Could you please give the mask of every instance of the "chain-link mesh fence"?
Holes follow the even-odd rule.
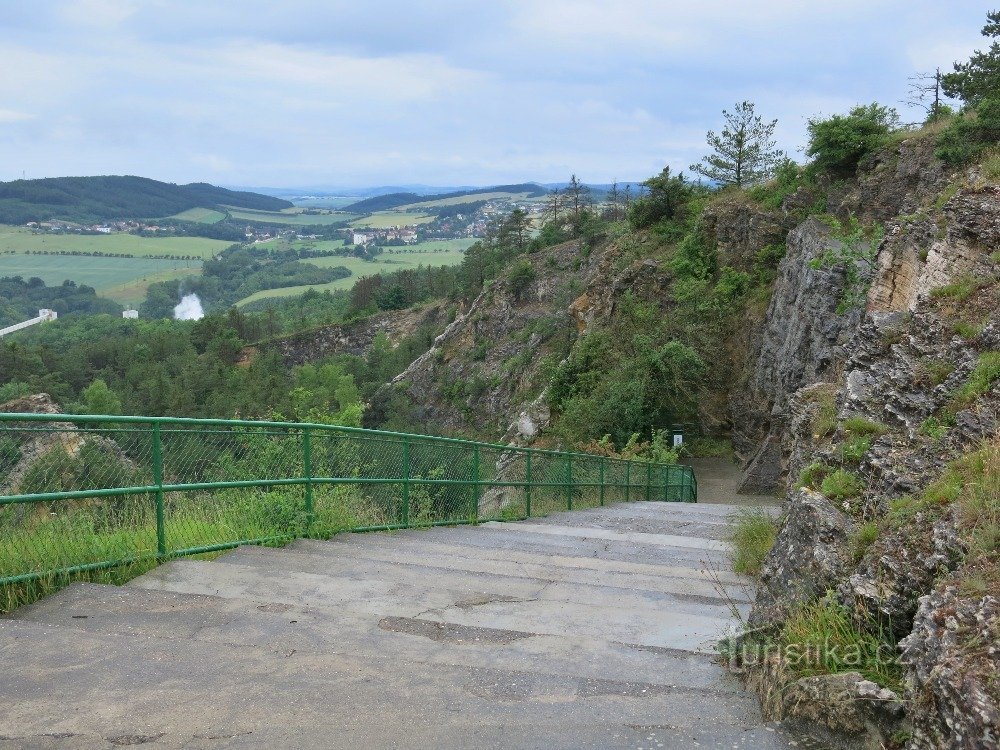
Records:
[[[626,501],[696,501],[696,484],[691,468],[583,454],[510,447],[470,441],[330,426],[289,423],[157,418],[0,414],[0,586],[177,556],[209,552],[249,543],[270,544],[306,536],[324,538],[339,532],[520,519],[556,511]]]

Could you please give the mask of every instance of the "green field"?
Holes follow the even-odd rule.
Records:
[[[300,286],[266,290],[253,294],[236,304],[241,305],[261,299],[300,295],[311,288],[320,291],[330,291],[351,289],[359,277],[423,266],[447,266],[460,264],[465,256],[462,250],[472,244],[473,240],[469,239],[430,242],[404,248],[389,248],[395,252],[385,252],[374,261],[368,261],[353,257],[337,256],[308,259],[304,261],[324,268],[342,266],[351,271],[352,276],[326,284],[311,286]]]
[[[360,218],[350,222],[349,226],[353,227],[386,228],[398,226],[412,226],[432,222],[436,217],[432,215],[427,215],[417,212],[385,211],[380,211],[366,217]]]
[[[343,223],[356,215],[337,211],[332,213],[312,214],[302,214],[303,208],[293,208],[278,212],[274,212],[226,207],[230,215],[234,219],[245,221],[278,224],[285,224],[293,226],[324,225]]]
[[[33,277],[41,278],[48,285],[59,285],[67,279],[93,287],[101,294],[123,304],[136,304],[144,298],[146,288],[150,283],[200,273],[201,261],[166,260],[143,258],[126,258],[78,257],[8,254],[0,256],[0,276],[20,276],[26,279]]]
[[[481,193],[420,202],[420,201],[398,207],[402,210],[413,210],[418,211],[426,207],[440,207],[465,204],[491,200],[526,200],[530,194],[526,192],[517,193],[495,192]]]
[[[157,255],[209,257],[234,243],[227,241],[196,237],[171,237],[153,238],[121,233],[91,235],[67,234],[33,233],[27,228],[0,225],[0,254],[11,250],[20,253],[31,251],[128,253],[139,259]],[[62,262],[66,264],[73,262],[63,257]]]
[[[203,208],[192,208],[169,217],[168,218],[198,223],[211,224],[217,223],[227,217],[224,213],[213,209]]]

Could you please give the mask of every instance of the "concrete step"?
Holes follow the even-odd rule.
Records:
[[[749,610],[749,601],[730,598],[697,580],[701,590],[694,591],[695,586],[683,587],[690,579],[674,579],[675,591],[649,591],[630,587],[628,578],[622,577],[613,585],[609,581],[581,583],[541,579],[514,572],[482,572],[468,569],[461,564],[470,558],[453,558],[448,567],[436,566],[419,557],[405,561],[372,559],[356,555],[337,556],[311,552],[306,548],[280,549],[245,546],[217,558],[218,562],[271,569],[280,569],[358,579],[390,580],[417,586],[427,586],[474,595],[489,594],[512,598],[579,602],[640,609],[651,607],[673,606],[681,610],[703,611],[702,605],[723,607],[728,614],[734,605]]]
[[[620,531],[602,526],[592,525],[583,526],[576,524],[570,525],[531,520],[517,525],[517,532],[521,534],[534,533],[560,538],[598,540],[633,545],[651,546],[661,548],[721,552],[727,552],[730,548],[728,542],[689,534],[652,533],[631,531]],[[507,524],[499,522],[488,522],[480,525],[486,529],[504,532],[508,531]]]
[[[412,617],[467,626],[486,627],[558,635],[578,635],[641,645],[713,653],[717,641],[731,624],[732,617],[723,606],[680,607],[675,604],[626,611],[612,605],[536,599],[516,599],[490,594],[469,596],[468,592],[410,585],[376,579],[358,579],[200,561],[176,560],[161,566],[132,581],[129,585],[185,593],[206,594],[261,603],[269,602],[346,608],[371,614]]]
[[[342,608],[310,607],[270,603],[261,604],[205,595],[181,594],[149,589],[92,584],[74,584],[61,592],[15,613],[14,619],[72,627],[91,632],[197,641],[259,648],[277,654],[304,653],[334,653],[375,656],[395,655],[411,663],[458,665],[474,668],[500,668],[577,678],[643,682],[719,692],[741,692],[736,680],[727,676],[721,681],[714,657],[664,649],[643,648],[601,639],[532,634],[526,632],[441,624],[422,619],[372,615]]]
[[[473,527],[437,527],[419,531],[419,539],[478,547],[493,553],[526,552],[549,556],[553,555],[579,557],[589,557],[624,562],[699,569],[708,564],[722,570],[731,569],[727,552],[721,550],[666,546],[619,539],[601,539],[582,531],[569,534],[549,533],[520,529],[521,523],[491,523]]]
[[[339,534],[328,540],[298,540],[283,549],[345,557],[366,557],[378,559],[506,574],[522,574],[549,580],[559,580],[616,585],[620,581],[624,587],[669,592],[679,585],[704,582],[702,593],[710,594],[718,591],[714,584],[720,583],[737,598],[740,591],[745,599],[749,593],[749,579],[731,572],[728,566],[709,569],[705,565],[640,563],[590,555],[557,554],[489,547],[476,543],[477,535],[435,534],[421,529],[398,532],[351,534]]]
[[[0,622],[0,651],[5,658],[0,736],[17,747],[104,747],[143,744],[158,748],[205,747],[399,748],[536,747],[560,748],[667,747],[734,747],[754,736],[754,748],[788,747],[790,740],[780,731],[766,731],[747,696],[675,689],[646,683],[566,678],[511,670],[416,664],[389,655],[378,657],[306,652],[281,655],[260,649],[188,640],[94,633],[66,627],[10,620]]]

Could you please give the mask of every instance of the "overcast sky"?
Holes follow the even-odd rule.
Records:
[[[0,179],[93,174],[136,174],[169,181],[269,186],[367,185],[417,183],[446,185],[565,180],[573,171],[589,182],[643,179],[664,167],[685,168],[703,152],[705,130],[719,126],[721,110],[742,99],[754,100],[762,114],[779,120],[779,143],[791,153],[803,147],[807,117],[841,112],[858,102],[896,103],[905,97],[907,76],[961,59],[986,42],[979,34],[991,5],[967,0],[581,0],[238,0],[0,0]]]

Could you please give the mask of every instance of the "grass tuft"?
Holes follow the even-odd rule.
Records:
[[[867,436],[874,437],[881,436],[890,430],[886,425],[859,417],[852,417],[845,420],[843,424],[844,430],[849,434],[856,437],[863,437]]]
[[[861,480],[853,473],[842,469],[838,469],[824,478],[819,489],[824,495],[832,500],[844,500],[856,497],[861,494],[863,487]]]
[[[765,509],[758,507],[748,507],[739,509],[733,518],[734,526],[732,537],[732,559],[733,569],[738,573],[754,576],[759,575],[764,559],[773,546],[778,532],[779,524]]]

